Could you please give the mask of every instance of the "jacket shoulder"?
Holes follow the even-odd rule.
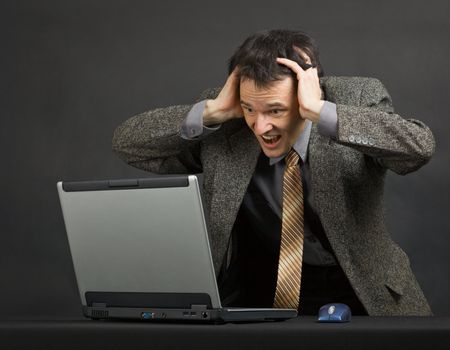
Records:
[[[375,101],[386,98],[390,100],[390,97],[386,89],[380,80],[372,77],[350,76],[326,76],[319,79],[326,99],[332,102],[357,106],[370,104],[369,101],[364,101],[368,98]]]
[[[219,94],[222,88],[223,87],[215,87],[213,88],[208,88],[202,91],[199,96],[197,100],[197,102],[207,99],[215,99]]]

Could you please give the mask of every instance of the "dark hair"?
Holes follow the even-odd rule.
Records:
[[[293,71],[287,66],[277,63],[276,58],[281,57],[296,61],[304,70],[309,67],[298,51],[299,48],[310,57],[312,66],[317,67],[319,77],[324,75],[322,67],[319,60],[319,51],[313,38],[301,31],[281,30],[264,30],[256,33],[247,38],[238,48],[233,55],[228,61],[228,68],[229,74],[233,71],[236,66],[239,66],[239,77],[253,80],[257,86],[264,86],[273,81],[280,80],[286,76],[296,77]]]

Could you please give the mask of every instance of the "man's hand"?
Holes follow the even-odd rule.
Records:
[[[234,118],[239,118],[243,116],[243,111],[240,104],[239,84],[240,84],[238,73],[238,67],[236,67],[230,75],[218,96],[213,100],[207,100],[203,114],[203,121],[205,125],[219,124]]]
[[[302,118],[308,119],[314,122],[319,122],[320,112],[323,106],[324,102],[321,98],[321,91],[317,69],[318,68],[310,68],[306,70],[302,69],[297,62],[284,58],[277,58],[277,62],[288,67],[296,74],[298,82],[298,87],[297,91],[299,107],[299,112]],[[306,63],[310,63],[310,58],[306,55],[305,59]]]

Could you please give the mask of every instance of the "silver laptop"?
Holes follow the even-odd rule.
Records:
[[[57,186],[84,315],[94,319],[123,319],[203,321],[208,322],[247,321],[285,319],[298,316],[296,310],[284,309],[226,308],[221,305],[209,244],[206,224],[197,177],[192,175],[102,181],[58,182]]]

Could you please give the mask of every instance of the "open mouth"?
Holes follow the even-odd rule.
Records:
[[[268,145],[273,145],[277,143],[280,140],[281,136],[282,135],[261,135],[261,137],[264,143]]]

